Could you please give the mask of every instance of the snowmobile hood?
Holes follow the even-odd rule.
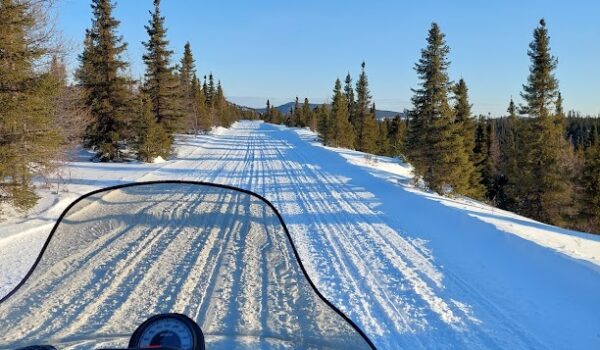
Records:
[[[185,314],[200,326],[205,336],[207,349],[243,348],[254,349],[373,349],[373,344],[353,322],[320,294],[308,276],[281,216],[269,201],[254,193],[228,186],[194,182],[163,181],[120,185],[92,192],[78,199],[65,210],[54,227],[34,265],[22,282],[0,301],[0,349],[12,349],[32,345],[51,344],[60,349],[126,348],[131,334],[147,318],[155,314],[174,313]]]

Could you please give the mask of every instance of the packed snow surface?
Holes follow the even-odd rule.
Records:
[[[0,295],[7,293],[29,269],[54,222],[63,209],[79,195],[102,187],[135,181],[177,179],[222,183],[255,191],[270,200],[283,215],[308,272],[323,294],[359,325],[380,348],[428,349],[433,348],[587,349],[600,347],[600,237],[553,227],[464,198],[445,198],[412,186],[410,166],[390,158],[370,156],[354,151],[328,148],[319,145],[314,134],[305,129],[293,129],[256,122],[240,122],[228,129],[219,129],[210,135],[178,137],[177,156],[163,163],[149,164],[110,164],[90,163],[83,152],[67,166],[62,177],[66,182],[57,194],[51,189],[41,191],[43,201],[25,218],[15,217],[0,225]]]

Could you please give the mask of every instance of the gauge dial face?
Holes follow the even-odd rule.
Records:
[[[194,350],[194,344],[192,331],[187,324],[176,318],[167,317],[167,318],[158,319],[146,325],[145,329],[143,329],[140,335],[137,346],[139,348],[168,347],[185,350]]]

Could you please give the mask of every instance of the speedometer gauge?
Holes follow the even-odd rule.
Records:
[[[187,316],[180,314],[160,314],[152,317],[145,321],[133,334],[129,343],[129,348],[136,348],[140,349],[149,348],[166,348],[186,350],[205,350],[203,334],[199,326]]]

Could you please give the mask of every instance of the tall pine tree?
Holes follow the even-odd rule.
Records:
[[[217,93],[212,72],[209,75],[208,85],[207,86],[205,81],[205,87],[204,89],[206,97],[206,103],[209,108],[212,109],[215,107],[216,101],[216,95]]]
[[[185,42],[183,55],[180,62],[178,75],[181,92],[181,104],[184,115],[183,116],[185,122],[184,124],[184,128],[187,132],[192,131],[196,134],[199,130],[199,119],[198,106],[194,95],[201,89],[197,84],[196,78],[195,63],[191,49],[190,42]]]
[[[328,105],[324,104],[318,108],[318,110],[314,112],[317,114],[318,123],[317,130],[321,137],[324,145],[330,145],[332,127],[331,129],[330,125],[331,121],[330,120],[330,113]]]
[[[117,35],[117,29],[120,22],[114,18],[112,14],[115,5],[109,0],[92,0],[92,10],[93,16],[91,28],[86,32],[86,38],[84,44],[84,52],[79,56],[80,66],[76,75],[87,94],[86,103],[90,110],[92,121],[85,132],[85,145],[93,149],[96,154],[96,158],[102,161],[111,161],[120,160],[123,146],[126,139],[126,131],[128,123],[131,118],[131,105],[132,99],[130,91],[131,82],[124,73],[129,64],[121,57],[126,48],[121,36]]]
[[[312,117],[312,112],[308,98],[305,98],[302,107],[301,117],[302,115],[301,121],[301,125],[299,126],[303,127],[310,126]]]
[[[301,109],[299,100],[298,96],[296,96],[293,109],[292,116],[292,122],[291,126],[298,126],[302,127],[302,120],[303,118],[302,113],[302,109]]]
[[[218,81],[216,91],[215,98],[215,107],[214,105],[216,116],[216,125],[225,127],[229,127],[233,121],[229,105],[226,100],[222,86],[220,81]]]
[[[357,124],[355,107],[356,101],[355,102],[354,88],[352,84],[352,78],[349,72],[345,78],[344,93],[347,103],[347,107],[349,115],[349,119],[352,125],[355,130],[357,129]]]
[[[56,151],[61,141],[60,136],[54,125],[53,118],[54,113],[53,106],[54,99],[58,92],[58,81],[52,74],[35,68],[49,53],[49,43],[44,39],[45,31],[39,32],[40,25],[37,21],[35,9],[31,2],[12,0],[0,0],[0,203],[7,203],[21,210],[29,209],[38,201],[31,180],[34,175],[41,175],[44,170],[52,167]]]
[[[500,141],[500,165],[499,165],[497,204],[501,208],[515,211],[519,211],[520,205],[522,201],[519,197],[521,193],[525,192],[521,187],[525,188],[524,183],[521,178],[522,174],[520,168],[523,159],[522,154],[525,150],[524,148],[526,125],[517,117],[517,108],[512,98],[511,99],[507,111],[506,124],[504,134]]]
[[[405,151],[405,141],[407,129],[407,125],[400,115],[396,115],[392,121],[389,129],[390,145],[390,156],[395,157],[402,155]]]
[[[266,105],[265,112],[263,118],[265,122],[273,123],[272,122],[272,117],[270,100],[267,100]]]
[[[152,104],[149,96],[142,92],[139,96],[137,109],[139,114],[133,123],[133,125],[136,135],[133,143],[138,159],[145,162],[151,162],[158,157],[169,153],[169,137],[164,128],[158,124],[152,110]]]
[[[200,81],[194,73],[192,80],[191,92],[192,92],[193,103],[192,108],[193,106],[194,131],[197,135],[198,132],[205,133],[209,131],[211,127],[211,123],[209,113],[207,108],[204,94],[201,88]]]
[[[345,95],[343,94],[340,80],[336,78],[331,105],[331,111],[329,119],[329,129],[327,133],[327,144],[336,147],[342,147],[347,148],[352,147],[354,140],[354,134],[352,126],[349,121],[348,106]]]
[[[146,65],[145,81],[143,88],[144,92],[148,95],[152,105],[152,112],[158,124],[164,128],[172,143],[173,133],[180,130],[182,125],[182,109],[180,104],[181,98],[178,79],[171,64],[172,51],[168,49],[169,42],[166,38],[166,29],[164,25],[165,19],[161,14],[160,9],[160,0],[154,0],[154,9],[151,13],[151,18],[145,27],[149,36],[148,41],[143,43],[146,49],[143,59]]]
[[[377,154],[383,155],[387,156],[390,155],[390,145],[388,120],[386,119],[378,123],[377,148]]]
[[[589,142],[584,154],[584,161],[582,173],[579,181],[582,192],[579,205],[580,209],[579,213],[580,227],[586,231],[600,234],[600,140],[597,139],[595,132],[590,133]]]
[[[476,158],[478,161],[477,166],[481,172],[481,183],[485,189],[485,197],[494,204],[497,204],[499,199],[499,189],[500,183],[499,172],[498,168],[500,163],[500,149],[494,126],[493,121],[482,117],[478,122],[476,128],[476,144],[475,148]]]
[[[480,199],[484,199],[484,189],[481,183],[481,170],[475,166],[481,161],[474,152],[475,148],[475,123],[471,114],[471,105],[468,96],[468,88],[465,81],[461,78],[457,84],[453,88],[455,103],[454,107],[455,121],[457,125],[460,136],[463,139],[464,151],[468,156],[469,161],[462,164],[457,164],[462,170],[463,175],[469,179],[469,185],[462,194],[468,195],[473,198]]]
[[[412,98],[414,109],[411,113],[411,117],[407,139],[407,148],[409,159],[414,167],[416,175],[423,178],[432,189],[438,192],[445,192],[452,190],[458,193],[468,193],[470,188],[470,178],[463,175],[464,167],[469,161],[469,155],[465,150],[463,138],[460,134],[459,124],[455,123],[453,111],[448,102],[448,95],[451,85],[447,72],[449,64],[447,57],[450,50],[445,41],[444,35],[437,24],[433,23],[429,31],[427,41],[427,47],[421,51],[421,57],[414,67],[421,81],[420,88],[412,90],[414,94]]]
[[[521,212],[538,220],[557,225],[564,225],[568,217],[572,214],[570,210],[572,203],[572,180],[569,167],[572,157],[572,150],[565,137],[565,114],[555,108],[557,101],[562,104],[558,88],[558,82],[554,75],[554,71],[557,66],[557,60],[550,52],[549,37],[545,22],[542,18],[538,27],[534,30],[533,39],[529,46],[528,54],[531,60],[530,73],[521,95],[525,102],[522,112],[533,118],[531,122],[532,131],[527,134],[525,148],[529,151],[523,155],[521,170],[529,180],[525,181],[527,193],[519,193],[523,199]]]
[[[368,85],[368,79],[365,70],[365,61],[361,65],[361,73],[356,85],[356,102],[355,106],[356,120],[355,133],[356,131],[356,140],[355,144],[357,150],[368,153],[375,153],[377,150],[377,146],[376,142],[378,130],[377,123],[375,119],[375,115],[370,109],[371,97]]]

